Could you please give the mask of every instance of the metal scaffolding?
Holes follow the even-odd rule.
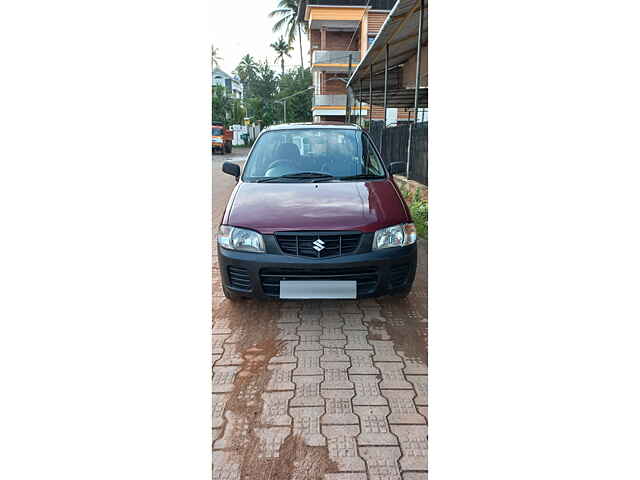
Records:
[[[349,76],[347,84],[349,93],[358,101],[368,100],[370,127],[372,115],[371,111],[373,104],[384,108],[384,126],[387,127],[387,108],[413,109],[413,115],[409,117],[409,133],[407,142],[406,169],[408,177],[414,149],[415,131],[419,119],[418,110],[428,106],[428,93],[426,71],[427,21],[427,0],[398,0],[386,20],[375,40],[358,66]],[[379,148],[383,148],[383,140],[381,136]],[[412,75],[416,83],[411,84],[410,79]],[[415,72],[413,65],[415,61]]]

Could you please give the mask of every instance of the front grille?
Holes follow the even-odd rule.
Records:
[[[285,233],[276,233],[275,237],[281,249],[285,254],[299,256],[321,258],[332,257],[350,254],[356,251],[359,245],[362,234],[359,232],[346,232],[342,233],[330,232],[289,232]]]
[[[280,291],[280,281],[285,280],[353,280],[357,281],[357,295],[371,294],[375,291],[378,281],[378,273],[376,267],[363,267],[361,268],[330,268],[324,269],[302,268],[269,268],[260,270],[260,276],[262,288],[265,295],[279,297]]]
[[[227,270],[229,279],[230,286],[239,289],[250,291],[251,289],[251,281],[247,269],[243,267],[233,266],[228,266]]]
[[[408,264],[402,265],[396,265],[391,268],[390,279],[391,287],[396,288],[404,286],[407,282],[410,268]]]

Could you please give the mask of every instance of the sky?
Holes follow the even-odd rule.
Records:
[[[222,59],[219,63],[220,68],[231,74],[245,54],[251,54],[256,61],[268,59],[276,71],[280,71],[280,63],[274,63],[275,53],[269,44],[276,42],[280,34],[272,33],[272,27],[276,20],[268,17],[269,12],[277,8],[277,0],[234,0],[230,1],[214,0],[209,0],[209,18],[210,38],[213,45],[217,48]],[[299,42],[297,37],[294,44],[295,49],[290,53],[291,57],[285,59],[285,69],[299,66],[300,60]],[[309,42],[303,32],[303,50],[305,68],[309,66]]]

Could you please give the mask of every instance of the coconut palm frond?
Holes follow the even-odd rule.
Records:
[[[308,31],[306,22],[298,22],[298,0],[279,0],[276,9],[270,12],[269,16],[273,18],[277,16],[280,17],[273,26],[273,33],[282,31],[287,41],[289,48],[294,43],[297,37],[301,37],[298,29],[301,25],[306,33]],[[303,69],[304,65],[302,47],[302,38],[299,38],[300,44],[301,66]]]
[[[290,23],[290,19],[286,17],[283,17],[276,22],[273,27],[272,30],[274,33],[279,31],[283,29],[283,28],[287,28]]]
[[[219,54],[219,49],[211,45],[211,63],[212,67],[216,67],[216,69],[219,65],[219,61],[223,59]]]
[[[290,15],[290,10],[286,9],[276,9],[268,14],[269,17],[272,18],[277,15]]]

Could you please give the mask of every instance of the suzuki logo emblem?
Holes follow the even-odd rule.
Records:
[[[321,252],[325,247],[325,243],[320,239],[319,238],[314,242],[313,243],[313,247],[317,252]]]

